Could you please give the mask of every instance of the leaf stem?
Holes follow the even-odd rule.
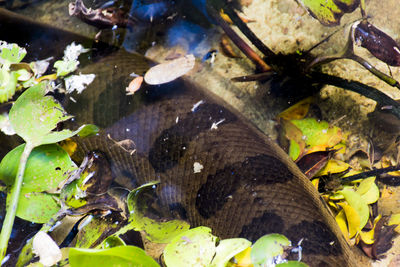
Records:
[[[5,218],[3,224],[0,236],[0,261],[1,263],[6,254],[8,243],[11,233],[15,217],[16,212],[18,205],[18,201],[20,193],[22,186],[23,178],[26,165],[28,158],[31,152],[35,146],[29,142],[25,146],[20,159],[20,165],[19,163],[16,179],[13,186],[11,190],[11,198],[7,206],[7,210]]]

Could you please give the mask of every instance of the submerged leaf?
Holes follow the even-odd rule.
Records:
[[[277,118],[281,118],[287,120],[302,119],[305,117],[309,110],[310,104],[314,101],[314,97],[308,97],[304,99],[291,106],[282,112],[277,116]]]
[[[353,11],[359,6],[360,0],[296,0],[299,2],[305,7],[314,18],[318,19],[320,23],[329,26],[339,25],[340,20],[344,13],[349,13]]]
[[[355,236],[361,229],[360,228],[360,217],[356,210],[351,206],[345,203],[338,203],[343,209],[346,218],[348,230],[348,237],[351,238]],[[339,220],[340,223],[339,226],[343,227],[343,222],[340,222],[341,218],[343,214],[338,217],[337,215],[337,221]],[[347,232],[343,230],[341,231],[343,232]]]
[[[361,230],[365,226],[368,221],[369,217],[369,208],[367,204],[363,200],[360,195],[350,189],[346,188],[339,192],[344,195],[345,199],[350,206],[356,211],[359,216],[360,220],[359,229]]]

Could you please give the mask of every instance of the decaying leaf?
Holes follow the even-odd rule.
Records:
[[[309,110],[310,104],[314,101],[314,97],[308,97],[304,99],[291,106],[277,116],[278,120],[280,118],[287,120],[292,120],[297,119],[295,120],[303,119],[307,114]]]
[[[140,89],[142,83],[144,78],[141,76],[137,76],[131,81],[126,89],[127,95],[132,95],[137,91]]]
[[[195,57],[191,54],[159,64],[149,69],[146,73],[144,77],[144,81],[148,84],[155,85],[167,83],[176,79],[184,75],[191,70],[192,70],[195,64]]]
[[[341,18],[345,13],[349,13],[354,11],[358,6],[360,4],[360,0],[296,0],[305,7],[314,18],[318,19],[320,23],[329,26],[334,26],[339,24]]]

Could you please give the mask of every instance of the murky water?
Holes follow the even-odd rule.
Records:
[[[27,18],[47,25],[49,32],[54,28],[66,30],[65,36],[79,36],[88,47],[94,47],[93,53],[88,57],[100,57],[104,54],[108,54],[110,47],[121,47],[128,51],[141,53],[155,61],[161,62],[168,58],[186,54],[193,54],[198,62],[194,71],[188,74],[191,79],[210,89],[234,107],[271,138],[277,138],[274,118],[278,113],[299,99],[315,93],[317,88],[303,80],[289,79],[284,75],[272,81],[262,82],[234,83],[229,79],[253,73],[256,69],[254,64],[234,47],[236,53],[240,54],[239,58],[228,57],[221,47],[222,30],[215,26],[215,21],[207,15],[203,1],[164,1],[160,0],[124,1],[84,1],[85,5],[93,10],[115,8],[123,12],[124,20],[119,26],[105,25],[103,20],[88,16],[84,19],[69,15],[69,4],[75,1],[51,1],[7,0],[0,2],[4,7]],[[311,51],[312,56],[334,54],[343,49],[348,37],[348,23],[360,18],[360,14],[358,10],[343,17],[341,26],[330,28],[323,26],[305,12],[294,0],[254,0],[245,5],[242,10],[244,15],[255,21],[247,24],[256,34],[273,52],[296,55],[311,48],[330,34],[337,31],[330,39]],[[377,139],[393,139],[393,133],[370,131],[371,124],[366,114],[375,108],[375,102],[351,92],[331,86],[326,86],[317,95],[321,117],[331,122],[345,115],[345,120],[338,121],[341,127],[364,136],[371,136]],[[28,25],[16,25],[9,22],[3,23],[0,15],[0,39],[26,46],[28,51],[29,59],[41,59],[51,56],[60,58],[65,47],[73,38],[58,39],[57,35],[44,35]],[[322,67],[325,72],[345,78],[356,80],[377,88],[393,98],[400,98],[399,90],[386,84],[355,63],[347,60],[340,60]],[[400,36],[400,9],[395,1],[378,1],[367,1],[367,13],[371,16],[370,21],[397,40]],[[21,139],[1,136],[0,158],[19,143]],[[373,57],[364,49],[356,47],[356,53],[365,58],[382,71],[387,71],[387,66]],[[396,80],[400,78],[399,68],[391,68],[391,74]],[[25,241],[26,236],[22,233],[16,242]],[[82,66],[90,59],[82,58]],[[38,226],[27,225],[34,230]],[[282,88],[288,88],[282,94]]]

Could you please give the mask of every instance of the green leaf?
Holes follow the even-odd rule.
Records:
[[[23,59],[26,54],[27,53],[25,48],[20,47],[16,44],[8,44],[4,41],[0,41],[0,47],[1,51],[0,53],[0,57],[10,63],[19,63]]]
[[[67,174],[77,168],[71,160],[68,154],[59,146],[55,144],[50,145],[45,145],[35,148],[29,156],[26,167],[24,177],[24,182],[22,186],[21,192],[25,193],[34,192],[42,192],[57,188],[60,182],[67,178]],[[0,164],[0,178],[6,185],[11,186],[14,184],[20,158],[26,144],[23,144],[10,151],[3,159]]]
[[[60,122],[64,121],[72,117],[66,114],[60,104],[51,96],[45,96],[46,90],[46,83],[40,83],[26,90],[17,100],[11,109],[9,114],[10,122],[16,133],[24,139],[27,143],[29,142],[34,146],[40,145],[56,126]]]
[[[164,222],[159,222],[143,215],[147,207],[145,201],[141,196],[144,191],[152,191],[154,186],[160,182],[150,182],[135,189],[130,192],[127,198],[127,203],[130,214],[129,223],[129,227],[138,231],[142,230],[146,232],[146,237],[151,241],[157,243],[167,243],[171,241],[175,236],[188,230],[190,226],[187,222],[179,220],[172,220]]]
[[[210,267],[225,267],[229,260],[237,254],[241,252],[247,248],[251,246],[251,242],[246,239],[242,238],[233,238],[229,239],[221,240],[216,248],[216,254],[214,258],[211,263]]]
[[[251,252],[251,260],[255,267],[270,266],[274,262],[274,258],[278,256],[283,254],[284,248],[291,245],[291,242],[284,236],[280,234],[269,234],[263,236],[256,241],[253,246]]]
[[[1,68],[0,71],[0,103],[3,103],[7,101],[14,95],[16,90],[18,77],[18,73],[14,71],[10,73],[11,72],[9,72],[3,68]]]
[[[52,194],[32,192],[30,193],[21,193],[18,202],[18,206],[16,214],[19,218],[36,223],[46,223],[60,210],[60,206]],[[7,202],[9,202],[9,198],[7,198]]]
[[[54,63],[54,68],[58,69],[57,70],[57,75],[58,77],[67,75],[68,74],[76,70],[78,65],[79,65],[79,61],[75,60],[69,61],[59,60]]]
[[[71,267],[103,266],[111,266],[141,267],[139,266],[148,267],[156,267],[160,266],[149,256],[141,249],[137,247],[131,246],[119,246],[113,248],[100,250],[98,249],[86,249],[70,248],[69,253],[69,262]]]
[[[314,18],[318,19],[320,23],[325,25],[330,26],[338,25],[342,16],[346,13],[352,12],[357,8],[360,3],[360,0],[296,0],[299,2],[305,7]]]
[[[349,189],[346,188],[341,191],[338,191],[343,194],[344,197],[347,202],[358,214],[360,218],[360,228],[358,229],[363,229],[367,222],[369,218],[369,211],[368,204],[363,200],[359,194]]]
[[[67,174],[77,168],[66,152],[56,144],[39,146],[33,150],[28,159],[24,176],[24,180],[18,200],[17,216],[26,220],[38,223],[45,223],[58,211],[60,207],[53,195],[43,192],[57,188],[61,181],[67,178]],[[9,152],[3,159],[0,164],[0,179],[9,187],[13,186],[19,164],[19,160],[26,144],[23,144]]]
[[[69,130],[67,129],[57,132],[52,132],[45,136],[42,140],[41,144],[47,144],[56,143],[76,135],[78,134],[79,136],[84,137],[95,134],[100,130],[97,126],[89,124],[90,125],[83,125],[78,129],[74,131]]]
[[[216,251],[215,244],[217,238],[211,234],[211,229],[207,227],[198,227],[189,230],[177,236],[165,247],[164,252],[164,259],[167,266],[179,267],[198,266],[205,266],[209,265]]]
[[[103,249],[106,249],[119,246],[126,246],[125,242],[120,238],[116,236],[109,236],[103,241],[102,246]]]

